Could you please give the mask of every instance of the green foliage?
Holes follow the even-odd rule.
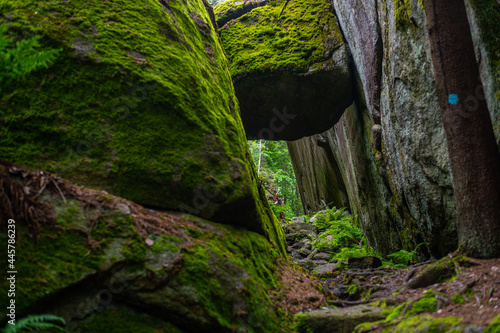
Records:
[[[31,38],[20,40],[15,42],[7,35],[8,25],[0,25],[0,91],[14,80],[22,78],[31,72],[43,67],[48,68],[56,59],[61,50],[41,50],[39,40],[41,36],[35,36]]]
[[[271,191],[275,191],[283,201],[283,205],[277,205],[273,200],[269,200],[272,209],[279,220],[280,213],[285,214],[285,221],[289,222],[291,218],[302,214],[302,207],[294,172],[287,146],[285,141],[272,141],[260,140],[258,141],[248,141],[251,154],[255,165],[259,172],[259,176],[264,183]],[[265,193],[269,196],[270,193]]]
[[[359,247],[359,244],[362,243],[363,237],[363,231],[357,226],[356,216],[346,215],[345,212],[345,208],[338,209],[334,206],[333,208],[319,213],[315,216],[315,220],[313,223],[321,232],[313,248],[318,249],[329,249],[333,251],[343,248]],[[344,256],[350,251],[346,250],[341,252],[340,256]]]
[[[410,262],[416,260],[416,253],[418,249],[423,243],[419,244],[416,248],[411,251],[401,250],[384,258],[370,247],[366,238],[363,233],[362,229],[358,227],[359,223],[357,216],[348,215],[345,208],[338,209],[334,206],[333,208],[320,212],[314,216],[314,220],[313,224],[319,229],[320,233],[315,241],[313,245],[313,249],[318,249],[334,253],[330,260],[338,260],[342,261],[347,260],[352,257],[375,256],[381,259],[384,266],[396,267],[397,268],[408,266]]]
[[[65,330],[63,327],[67,324],[63,318],[54,315],[46,314],[41,315],[31,315],[16,321],[16,325],[11,325],[7,323],[6,327],[1,331],[5,333],[29,332],[51,330],[51,332],[58,332],[56,331],[64,332]]]
[[[405,250],[401,250],[395,253],[388,255],[390,266],[403,267],[408,266],[409,263],[417,259],[416,254],[417,251],[420,246],[424,245],[424,243],[419,243],[416,248],[410,252],[409,252]]]
[[[374,254],[373,249],[372,249],[368,247],[353,247],[355,246],[348,248],[342,248],[339,252],[335,254],[332,260],[334,259],[339,260],[347,260],[352,257],[373,256],[373,255],[378,256],[375,252]]]

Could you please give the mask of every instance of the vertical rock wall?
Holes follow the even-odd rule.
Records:
[[[316,151],[317,141],[311,136],[289,144],[291,155],[301,183],[307,183],[302,197],[305,208],[318,206],[318,198],[315,194],[321,192],[321,187],[342,187],[342,181],[347,191],[351,210],[359,215],[370,242],[379,252],[388,253],[404,248],[410,249],[424,241],[426,245],[422,254],[440,256],[456,249],[455,204],[445,136],[435,90],[425,14],[417,0],[409,1],[372,0],[362,1],[331,0],[351,52],[360,87],[355,105],[348,109],[334,127],[321,135],[328,138],[329,149],[333,152],[335,168],[341,171],[343,177],[327,185],[318,180],[323,176],[308,172],[304,159],[296,160],[302,151]],[[469,14],[484,86],[496,134],[499,139],[499,105],[498,101],[499,69],[492,47],[498,44],[491,41],[497,34],[485,33],[485,28],[496,29],[487,23],[495,15],[483,8],[488,1],[469,1]],[[314,164],[321,165],[328,153],[313,155]],[[494,14],[500,6],[493,1],[491,5]],[[485,97],[479,92],[469,100]],[[337,199],[332,205],[341,205],[342,201]],[[315,189],[312,193],[307,187]]]

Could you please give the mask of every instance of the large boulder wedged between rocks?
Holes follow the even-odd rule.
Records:
[[[295,140],[305,136],[323,132],[336,123],[344,111],[352,102],[352,84],[349,71],[347,51],[336,19],[328,2],[321,0],[308,1],[298,0],[286,4],[272,3],[258,7],[227,23],[219,29],[222,44],[230,62],[230,69],[238,99],[240,103],[241,115],[248,139],[286,140]],[[218,20],[226,14],[227,2],[214,8]]]
[[[182,211],[219,222],[239,225],[279,240],[282,236],[265,205],[265,195],[259,192],[248,150],[226,58],[204,3],[200,0],[173,2],[152,0],[111,2],[93,1],[61,1],[39,2],[6,0],[0,6],[0,22],[9,25],[7,33],[14,42],[33,35],[41,36],[41,50],[60,48],[59,57],[46,69],[32,73],[22,82],[15,82],[3,91],[0,101],[0,155],[3,160],[39,168],[86,186],[98,188],[153,208]]]

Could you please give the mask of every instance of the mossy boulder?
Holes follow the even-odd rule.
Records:
[[[132,331],[145,332],[279,332],[284,324],[283,316],[274,306],[267,291],[279,288],[280,282],[277,276],[277,265],[282,258],[277,250],[273,249],[265,237],[253,232],[207,221],[190,215],[159,213],[103,192],[74,186],[56,178],[40,190],[43,177],[30,178],[37,181],[28,186],[26,182],[22,185],[33,193],[41,193],[37,199],[23,200],[23,194],[11,199],[12,207],[36,204],[48,206],[53,212],[53,219],[45,221],[16,217],[16,293],[16,319],[28,314],[49,313],[61,316],[68,322],[67,332],[119,332]],[[0,302],[8,304],[7,293],[1,293]],[[2,279],[0,289],[7,290],[8,280]],[[5,324],[6,319],[4,311],[0,316],[0,324]],[[5,255],[0,264],[7,265]],[[59,191],[51,182],[58,183]]]
[[[325,131],[339,119],[346,107],[352,103],[352,88],[349,70],[347,53],[337,21],[330,4],[325,0],[298,0],[296,1],[272,1],[247,11],[241,11],[243,15],[225,23],[219,30],[222,44],[230,62],[230,69],[241,110],[241,114],[247,137],[251,139],[292,140]],[[228,0],[215,7],[216,20],[221,21],[233,7],[237,7],[240,1]]]
[[[236,224],[261,233],[276,233],[273,218],[268,216],[268,208],[263,206],[251,163],[227,62],[209,13],[210,7],[201,0],[177,1],[138,1],[127,0],[116,2],[92,0],[58,1],[5,0],[0,3],[0,23],[8,25],[8,34],[14,42],[35,35],[41,36],[41,49],[60,49],[59,57],[49,68],[35,72],[4,90],[0,99],[0,155],[2,159],[52,172],[83,185],[101,189],[153,208],[182,211],[219,222]]]
[[[384,318],[380,309],[366,306],[355,306],[357,307],[345,308],[333,308],[316,310],[305,313],[300,313],[295,315],[296,325],[296,331],[300,333],[314,333],[329,332],[336,333],[353,332],[356,326],[365,323],[378,321]]]

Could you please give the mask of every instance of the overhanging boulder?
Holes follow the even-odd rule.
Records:
[[[352,102],[352,84],[348,66],[347,51],[336,19],[328,2],[321,0],[308,1],[300,0],[283,3],[271,3],[255,8],[228,22],[219,29],[222,43],[230,62],[230,68],[237,97],[240,103],[241,115],[248,139],[287,140],[295,140],[305,136],[323,132],[336,123],[344,111]],[[227,14],[227,3],[214,7],[218,21]]]

